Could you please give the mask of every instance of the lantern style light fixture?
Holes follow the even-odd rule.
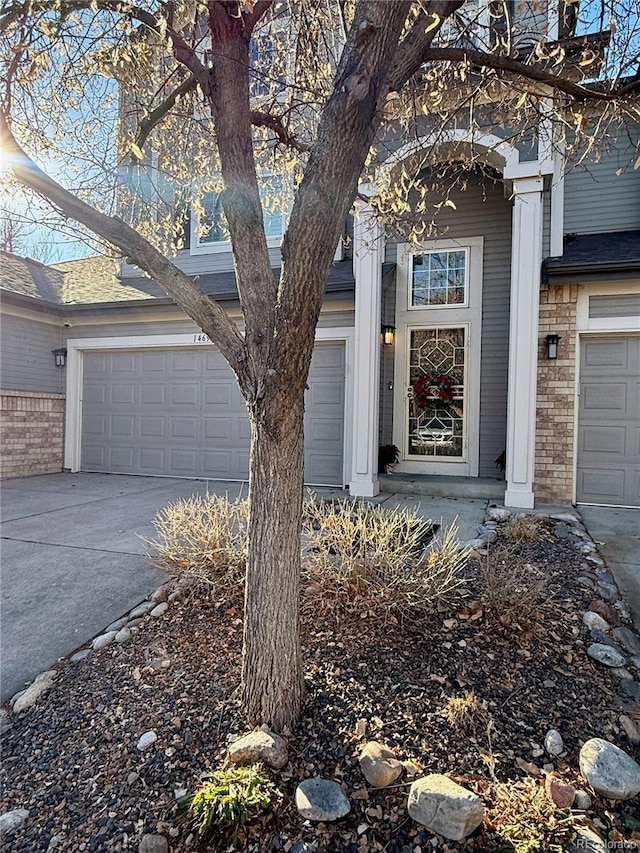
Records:
[[[67,348],[59,348],[52,351],[54,355],[55,359],[55,363],[57,367],[61,368],[66,365],[67,352]]]
[[[381,329],[382,333],[382,338],[384,345],[393,345],[395,338],[395,326],[391,325],[385,325],[383,324]]]
[[[560,336],[556,334],[548,334],[545,339],[547,350],[548,359],[553,360],[557,359],[558,355],[558,345],[560,340]]]

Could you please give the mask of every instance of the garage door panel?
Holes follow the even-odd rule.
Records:
[[[583,410],[586,412],[594,410],[610,410],[612,413],[617,411],[623,413],[626,411],[626,403],[627,389],[626,384],[622,383],[598,382],[596,383],[584,383],[582,393]]]
[[[90,352],[84,355],[83,425],[81,466],[84,470],[246,480],[249,472],[250,428],[246,406],[233,375],[219,352],[210,347],[185,351],[162,350],[109,353]],[[309,483],[339,485],[343,480],[344,389],[344,343],[318,344],[313,356],[305,404],[305,477]]]
[[[117,436],[133,437],[135,433],[135,417],[128,415],[113,415],[110,420],[110,430],[112,435]]]
[[[596,427],[592,426],[583,428],[582,433],[582,446],[584,451],[588,453],[604,454],[611,453],[619,455],[624,454],[625,450],[625,445],[626,431],[624,427]]]
[[[139,459],[140,469],[146,473],[161,474],[164,472],[164,450],[161,448],[141,448],[139,454]]]
[[[140,360],[141,364],[140,366],[143,373],[153,373],[164,372],[166,369],[166,357],[164,352],[153,352],[151,353],[143,353]]]
[[[593,368],[600,371],[614,367],[623,368],[627,367],[628,357],[628,340],[621,338],[619,339],[612,339],[590,340],[585,342],[584,349],[583,365],[588,368]]]
[[[135,355],[132,353],[117,353],[111,355],[111,369],[115,375],[125,373],[129,374],[135,372]]]
[[[581,341],[580,397],[578,435],[577,479],[577,498],[579,502],[609,505],[640,506],[640,399],[638,389],[640,385],[640,336],[611,337],[586,338]]]

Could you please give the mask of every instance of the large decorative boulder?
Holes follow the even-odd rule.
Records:
[[[467,837],[482,823],[485,812],[482,802],[476,794],[462,787],[444,775],[433,774],[415,781],[411,787],[408,800],[408,811],[410,816],[429,830],[451,840],[460,841]]]
[[[396,758],[392,750],[383,744],[375,741],[369,741],[363,749],[360,758],[360,766],[367,782],[374,787],[385,787],[394,783],[401,775],[403,771],[403,765]]]
[[[616,800],[627,800],[637,795],[640,791],[640,766],[625,752],[613,744],[601,738],[592,738],[585,743],[580,750],[579,763],[581,773],[597,793],[605,797]]]
[[[260,729],[245,735],[230,745],[228,756],[229,762],[236,765],[245,765],[260,762],[276,770],[282,769],[288,762],[288,751],[284,740],[278,735],[268,730]]]

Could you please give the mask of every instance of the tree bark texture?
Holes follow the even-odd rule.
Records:
[[[303,675],[299,628],[300,527],[303,491],[303,427],[304,387],[298,387],[284,394],[274,394],[251,414],[252,431],[250,473],[249,555],[245,589],[245,611],[242,680],[243,702],[250,724],[268,724],[280,732],[300,717],[304,693]]]

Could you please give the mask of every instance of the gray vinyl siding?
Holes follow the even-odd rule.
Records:
[[[191,255],[187,249],[172,260],[182,271],[189,275],[197,275],[209,273],[227,272],[233,270],[233,256],[230,250],[222,252],[203,252]],[[122,274],[123,278],[140,276],[139,268],[122,262]],[[279,247],[269,249],[270,263],[273,268],[279,267],[281,263],[281,255]]]
[[[62,328],[52,324],[3,313],[0,318],[0,386],[5,390],[51,393],[59,393],[65,390],[66,370],[55,366],[53,350],[62,346]]]
[[[503,184],[485,181],[483,186],[470,180],[467,190],[451,194],[458,210],[443,209],[437,216],[438,232],[435,236],[450,239],[480,236],[484,237],[481,363],[479,477],[498,477],[499,473],[494,461],[506,447],[506,429],[511,261],[512,204],[504,197]],[[397,253],[396,245],[388,244],[385,260],[394,260]],[[382,419],[386,425],[388,401],[384,393]]]
[[[625,144],[619,145],[616,150],[604,152],[599,163],[587,163],[568,169],[565,179],[564,232],[582,234],[640,229],[640,169],[633,169],[634,148],[627,139]]]

